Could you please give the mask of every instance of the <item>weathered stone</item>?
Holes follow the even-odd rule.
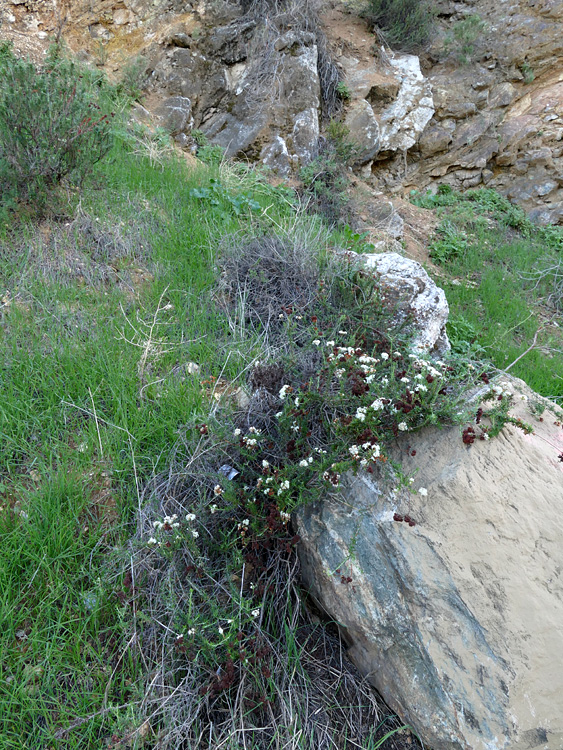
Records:
[[[167,98],[156,110],[155,113],[161,120],[162,126],[173,135],[179,134],[192,127],[193,121],[191,114],[191,103],[189,98],[177,96]]]
[[[319,133],[319,113],[316,107],[311,107],[296,114],[292,135],[292,140],[293,152],[298,157],[300,164],[307,164],[313,159],[317,152]]]
[[[251,37],[253,32],[256,27],[256,21],[250,20],[250,21],[234,23],[214,29],[207,42],[206,49],[208,55],[213,56],[221,60],[225,64],[230,65],[244,61],[247,56],[247,44]]]
[[[280,136],[274,136],[272,140],[262,150],[260,156],[260,160],[278,174],[284,176],[289,174],[291,166],[287,145],[284,139]]]
[[[357,145],[358,150],[357,159],[358,163],[365,163],[373,159],[379,151],[380,139],[380,132],[379,125],[375,116],[371,105],[365,99],[354,101],[346,113],[345,124],[349,130],[349,138],[353,143]]]
[[[431,86],[427,79],[422,75],[418,57],[411,55],[394,55],[390,60],[390,64],[400,81],[400,87],[395,101],[380,114],[381,138],[380,151],[406,151],[416,143],[434,113],[434,109]]]
[[[563,587],[560,572],[563,567],[563,519],[556,511],[563,498],[563,466],[557,457],[563,450],[560,409],[540,423],[527,405],[539,399],[519,380],[500,383],[518,395],[512,414],[535,427],[532,435],[508,423],[497,438],[464,445],[459,428],[431,429],[404,437],[393,457],[401,461],[403,473],[415,476],[414,493],[399,488],[388,473],[349,475],[339,495],[302,509],[296,516],[304,580],[321,606],[340,626],[350,647],[349,655],[402,719],[417,730],[425,744],[435,750],[559,750],[563,745],[563,629]],[[350,585],[342,582],[341,576],[352,578]],[[413,524],[397,521],[408,516]],[[415,491],[425,487],[427,496]]]
[[[393,311],[398,323],[409,322],[415,335],[412,344],[413,351],[422,351],[440,353],[447,351],[450,347],[445,328],[449,312],[447,301],[443,290],[438,287],[419,263],[395,253],[365,254],[348,253],[354,260],[372,272],[379,280],[387,306]]]
[[[422,156],[426,157],[446,150],[452,141],[452,136],[450,131],[439,125],[430,123],[425,129],[419,141],[419,145]]]

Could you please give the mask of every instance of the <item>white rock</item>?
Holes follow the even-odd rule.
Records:
[[[450,346],[446,332],[446,325],[449,309],[444,291],[438,287],[419,263],[396,253],[388,253],[359,255],[349,252],[347,254],[374,272],[379,279],[386,303],[396,314],[397,322],[411,321],[415,336],[412,346],[414,351],[440,353],[449,350]]]
[[[393,103],[383,111],[380,117],[381,135],[380,150],[405,151],[412,147],[418,140],[424,129],[434,114],[434,107],[431,84],[422,74],[418,57],[413,55],[397,55],[390,56],[389,61],[401,83],[397,97]]]

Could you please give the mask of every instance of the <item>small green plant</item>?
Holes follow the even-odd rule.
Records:
[[[444,50],[446,54],[455,53],[460,63],[465,64],[469,62],[474,52],[475,43],[483,33],[486,28],[486,24],[479,15],[475,14],[467,16],[453,25],[451,32],[446,38],[444,44]]]
[[[205,202],[212,206],[220,208],[226,206],[231,212],[237,216],[249,211],[257,211],[261,209],[261,205],[249,195],[245,193],[234,194],[229,191],[215,178],[210,178],[210,187],[194,188],[190,190],[190,196]]]
[[[390,46],[406,52],[419,50],[427,44],[432,34],[434,23],[434,17],[432,4],[423,0],[369,0],[364,12],[365,17],[379,28]]]
[[[340,81],[336,86],[336,90],[342,100],[347,101],[351,100],[352,93],[349,87],[344,81]]]
[[[436,234],[436,238],[431,242],[430,249],[430,257],[436,262],[440,264],[445,264],[462,254],[466,251],[468,245],[467,240],[451,222],[444,220],[438,228]]]
[[[519,67],[521,73],[522,73],[525,84],[530,84],[535,80],[535,75],[533,70],[530,64],[525,61]]]
[[[146,60],[140,55],[128,60],[123,66],[121,70],[121,77],[116,87],[117,93],[124,96],[131,101],[135,101],[140,98],[146,82]]]
[[[95,164],[107,154],[113,143],[111,124],[112,113],[102,108],[99,95],[75,64],[63,57],[60,48],[52,47],[41,69],[37,69],[32,63],[17,59],[13,54],[8,44],[3,44],[0,51],[0,185],[2,189],[2,202],[15,199],[30,202],[38,212],[42,212],[55,197],[58,186],[66,179],[78,185],[91,173]]]
[[[225,154],[225,149],[218,145],[214,145],[210,143],[208,137],[200,130],[196,129],[191,132],[192,138],[197,147],[196,154],[201,161],[211,166],[216,166],[220,164],[224,158]]]
[[[373,253],[375,250],[375,246],[369,240],[369,232],[356,232],[347,224],[340,227],[338,231],[341,237],[341,242],[345,248],[360,254],[365,253]]]

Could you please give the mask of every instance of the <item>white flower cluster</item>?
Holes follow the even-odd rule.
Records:
[[[285,384],[287,385],[283,385],[279,392],[279,399],[284,400],[288,394],[289,393],[293,392],[293,388],[289,385]]]
[[[376,371],[376,366],[381,360],[361,353],[361,350],[350,347],[336,347],[333,352],[329,353],[328,358],[329,363],[335,360],[348,360],[356,356],[360,369],[366,374],[366,381],[369,385],[375,379]],[[345,368],[338,368],[335,372],[336,377],[340,379],[345,373]],[[334,342],[326,342],[329,344],[334,344]]]
[[[358,407],[356,411],[355,418],[360,421],[363,422],[365,421],[367,411],[367,407]]]
[[[250,435],[253,435],[257,437],[250,437],[247,435],[242,436],[242,443],[247,447],[252,449],[256,447],[258,443],[258,439],[261,435],[261,431],[255,427],[251,426],[248,431]]]
[[[163,529],[168,531],[172,529],[179,528],[180,524],[177,520],[178,518],[177,514],[173,514],[172,516],[165,516],[162,521],[157,520],[153,522],[153,527],[158,531],[163,530]]]
[[[349,452],[353,459],[358,462],[363,467],[367,466],[370,462],[374,462],[382,458],[381,453],[381,448],[379,444],[369,441],[368,441],[360,445],[355,444],[349,447]]]
[[[307,467],[311,464],[312,464],[314,460],[312,456],[309,456],[308,459],[303,459],[299,461],[299,466],[302,467]]]

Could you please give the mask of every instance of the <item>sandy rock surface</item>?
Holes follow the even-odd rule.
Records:
[[[512,414],[533,425],[533,435],[509,423],[497,438],[464,445],[459,428],[433,429],[407,436],[397,451],[404,473],[414,476],[414,494],[394,488],[383,476],[375,480],[366,474],[350,476],[340,496],[306,508],[298,516],[303,571],[311,591],[329,615],[339,622],[351,646],[350,655],[390,704],[434,750],[559,750],[563,745],[563,582],[563,519],[559,511],[563,501],[563,434],[561,410],[549,403],[539,422],[537,405],[542,401],[520,381],[507,378],[499,384],[517,394]],[[425,487],[427,497],[415,492]]]

